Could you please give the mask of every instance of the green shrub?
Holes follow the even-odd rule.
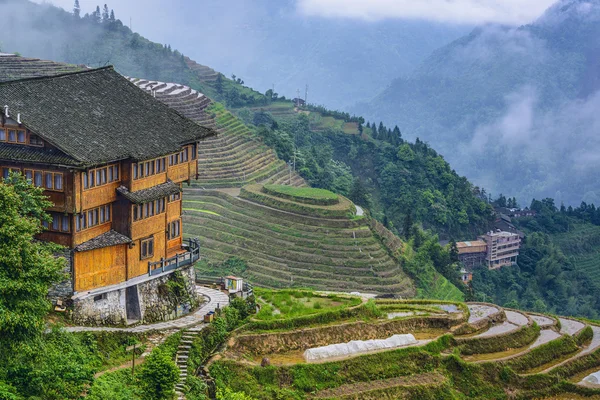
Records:
[[[86,399],[89,400],[104,400],[108,399],[115,400],[129,400],[138,398],[137,388],[136,390],[135,382],[129,369],[123,369],[117,371],[104,374],[95,380],[88,392]]]
[[[571,354],[577,351],[578,347],[574,339],[567,335],[542,345],[519,357],[514,358],[502,363],[511,368],[517,372],[524,372],[543,365],[566,355]]]
[[[174,388],[179,379],[179,370],[168,352],[157,346],[146,358],[140,369],[138,376],[138,384],[140,388],[140,394],[143,400],[163,400],[172,399],[175,393]]]
[[[514,332],[501,336],[479,337],[464,339],[457,339],[461,354],[466,355],[493,353],[505,351],[512,348],[520,348],[533,342],[539,335],[540,329],[536,323],[531,326],[527,325],[520,328]]]

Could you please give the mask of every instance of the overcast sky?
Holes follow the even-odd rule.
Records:
[[[385,19],[422,19],[434,21],[468,24],[499,23],[517,25],[528,23],[540,16],[555,0],[296,0],[298,13],[308,16],[335,18],[346,18],[377,21]],[[186,11],[194,11],[189,16],[197,15],[198,6],[204,3],[208,5],[225,0],[120,0],[115,2],[96,0],[80,0],[83,13],[92,11],[98,3],[108,2],[125,24],[130,16],[143,35],[150,35],[149,28],[159,33],[164,25],[158,21],[168,21],[182,15],[186,15]],[[70,11],[75,0],[45,0]],[[44,0],[34,0],[40,3]]]

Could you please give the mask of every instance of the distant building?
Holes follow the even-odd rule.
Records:
[[[487,247],[485,260],[489,269],[497,269],[508,265],[512,265],[516,263],[520,248],[521,238],[517,233],[502,231],[493,231],[479,237],[479,239],[485,241]]]
[[[468,268],[471,269],[478,266],[484,265],[487,253],[487,242],[480,240],[475,241],[457,242],[457,247],[459,255],[459,261]]]
[[[293,101],[296,107],[302,107],[306,105],[306,103],[304,99],[298,98],[294,98]]]
[[[522,209],[517,208],[495,207],[496,214],[501,214],[511,218],[534,217],[537,215],[536,211],[528,208]]]
[[[467,285],[473,280],[473,276],[471,272],[464,268],[462,268],[460,272],[461,274],[461,281],[466,285]]]

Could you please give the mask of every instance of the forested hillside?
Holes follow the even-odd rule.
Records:
[[[599,144],[596,134],[600,125],[596,111],[599,105],[599,66],[600,2],[571,0],[559,2],[536,21],[523,27],[484,26],[436,51],[409,77],[400,77],[370,103],[357,106],[353,110],[371,118],[398,125],[412,138],[418,137],[434,145],[460,173],[494,193],[511,192],[528,201],[533,197],[554,197],[558,203],[577,204],[582,200],[598,203],[600,189],[595,175],[598,165],[596,154]]]
[[[44,55],[58,61],[95,66],[113,63],[117,70],[125,75],[185,84],[223,103],[235,112],[264,139],[266,144],[273,147],[283,161],[296,161],[296,170],[313,186],[331,189],[349,197],[359,204],[373,209],[376,217],[397,232],[409,233],[403,226],[411,226],[414,220],[427,228],[432,228],[446,237],[466,237],[487,228],[491,218],[491,210],[480,198],[480,190],[455,173],[439,154],[424,142],[408,143],[403,140],[400,130],[365,124],[364,119],[332,111],[319,107],[296,113],[288,101],[269,90],[265,95],[246,87],[241,78],[230,79],[192,61],[169,46],[153,43],[131,31],[108,10],[99,9],[91,15],[77,16],[54,7],[10,0],[1,0],[14,16],[10,23],[15,25],[34,26],[37,32],[44,32],[48,42],[39,42],[32,48],[28,35],[18,35],[16,29],[8,29],[1,40],[8,51],[21,44],[35,55]],[[285,112],[279,113],[272,110],[279,104],[284,105]],[[348,135],[347,125],[353,127],[355,135]]]

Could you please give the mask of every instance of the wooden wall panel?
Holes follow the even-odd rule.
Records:
[[[150,235],[160,233],[165,236],[166,228],[165,214],[163,213],[149,218],[133,222],[131,229],[131,238],[134,240],[150,236]]]
[[[105,185],[89,189],[83,190],[82,206],[82,210],[86,210],[97,207],[117,201],[117,194],[116,189],[120,186],[120,182],[114,182]]]
[[[128,250],[128,279],[143,275],[148,273],[148,263],[153,262],[160,261],[161,258],[166,258],[166,238],[164,232],[162,232],[154,235],[154,253],[153,257],[141,260],[141,240],[136,240],[134,247]]]
[[[181,217],[182,209],[182,202],[183,201],[179,200],[177,201],[171,202],[167,204],[167,220],[168,222],[172,221]]]
[[[153,175],[139,179],[132,180],[131,182],[130,191],[137,191],[150,188],[157,185],[167,182],[167,174],[168,173],[164,172],[159,174]]]
[[[35,237],[40,240],[52,242],[67,247],[71,247],[72,237],[70,233],[64,233],[48,231],[44,231]]]
[[[189,163],[183,163],[173,166],[169,166],[167,170],[168,178],[172,180],[173,182],[178,183],[189,180],[190,178],[190,168]]]
[[[173,256],[177,253],[183,251],[182,248],[182,238],[180,235],[179,237],[171,240],[167,241],[167,258]]]
[[[126,278],[126,245],[119,245],[83,252],[74,252],[75,282],[75,291],[79,292],[98,288],[119,283],[124,282]]]
[[[100,225],[78,232],[74,233],[74,247],[104,233],[108,232],[111,228],[111,223],[110,222]],[[73,227],[75,224],[73,221]]]

